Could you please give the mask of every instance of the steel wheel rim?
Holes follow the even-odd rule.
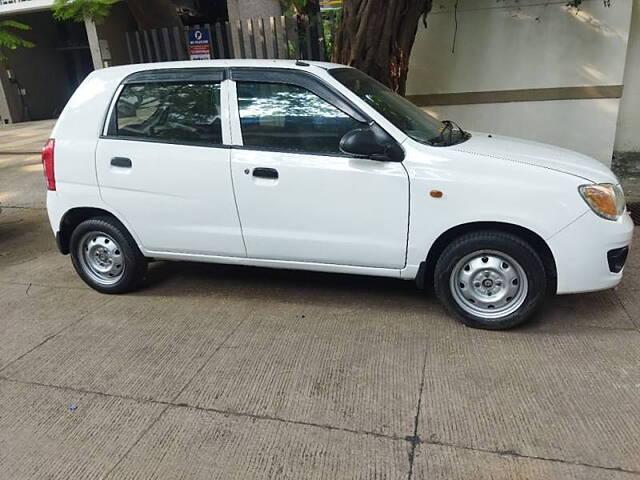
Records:
[[[93,231],[83,235],[78,245],[78,256],[83,271],[95,282],[102,285],[112,285],[118,282],[123,276],[125,269],[125,259],[121,248],[117,242],[109,235],[102,232]]]
[[[455,301],[465,312],[484,319],[499,319],[507,316],[518,310],[522,306],[526,299],[528,291],[528,281],[526,273],[519,263],[507,254],[491,250],[484,250],[471,253],[465,256],[457,263],[452,271],[450,279],[450,289]]]

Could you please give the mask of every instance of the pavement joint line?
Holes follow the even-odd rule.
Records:
[[[138,435],[136,439],[126,451],[115,463],[110,469],[108,469],[102,478],[106,479],[110,477],[111,475],[117,468],[126,458],[129,454],[138,444],[141,440],[151,429],[171,406],[166,405],[155,418],[151,420],[147,426],[141,430],[140,434]]]
[[[130,453],[137,445],[140,441],[157,423],[164,414],[197,376],[213,357],[222,347],[232,335],[236,333],[241,326],[246,321],[246,317],[243,317],[233,329],[205,360],[202,364],[173,397],[170,402],[166,402],[165,406],[157,417],[150,422],[140,433],[136,439],[128,449],[123,454],[113,466],[106,473],[104,477],[105,479],[110,477],[111,473],[116,470],[119,465],[127,458]]]
[[[364,430],[359,430],[327,424],[323,424],[289,419],[266,415],[253,414],[253,413],[204,407],[171,401],[166,401],[150,399],[144,399],[123,395],[91,390],[75,387],[54,385],[40,382],[13,378],[4,375],[0,375],[0,380],[26,385],[42,387],[88,395],[92,395],[100,397],[113,398],[139,403],[161,405],[173,408],[194,410],[209,413],[215,413],[230,416],[259,420],[272,421],[295,425],[311,427],[353,434],[370,436],[395,441],[410,442],[409,438]]]
[[[34,351],[38,348],[51,340],[61,334],[68,329],[78,324],[86,318],[97,311],[104,306],[104,303],[107,303],[111,300],[107,300],[104,302],[100,302],[100,305],[84,314],[74,321],[65,326],[56,332],[48,336],[38,344],[24,352],[0,368],[0,378],[8,378],[1,375],[1,372]]]
[[[640,476],[640,471],[627,469],[620,467],[611,467],[592,464],[584,462],[567,460],[548,457],[522,454],[515,451],[507,450],[494,450],[475,447],[464,446],[452,443],[444,442],[433,440],[423,440],[422,444],[447,447],[476,452],[491,454],[499,456],[534,460],[545,461],[564,464],[604,470],[630,474]]]
[[[175,402],[197,376],[204,368],[209,362],[223,347],[230,337],[234,335],[239,329],[246,320],[248,316],[244,316],[233,329],[222,341],[214,350],[205,360],[199,368],[197,368],[195,372],[177,393],[172,399],[171,403],[175,403]]]
[[[61,386],[26,380],[22,380],[0,375],[0,380],[21,384],[35,386],[109,398],[115,398],[138,403],[164,405],[165,407],[154,421],[144,429],[144,433],[148,432],[151,428],[169,408],[181,408],[199,411],[259,420],[274,421],[284,423],[352,434],[371,436],[388,440],[405,442],[413,444],[413,437],[402,437],[363,430],[358,430],[326,424],[302,421],[236,411],[203,407],[180,403],[149,399],[141,399],[129,396],[102,392],[73,387]],[[420,440],[419,444],[438,446],[483,453],[499,456],[544,461],[631,474],[640,476],[640,471],[626,469],[619,467],[610,467],[549,457],[529,455],[507,450],[502,451],[466,446],[435,440]],[[133,446],[123,456],[121,460],[132,450]],[[142,434],[136,443],[141,439]]]
[[[424,389],[426,374],[426,368],[428,356],[428,349],[425,345],[425,350],[420,385],[418,399],[414,421],[413,437],[407,437],[406,440],[410,442],[411,446],[409,454],[409,463],[408,480],[412,480],[414,465],[416,448],[422,441],[419,436],[418,432],[419,428],[419,422],[421,409],[422,397]]]
[[[272,421],[301,426],[304,426],[359,435],[370,436],[387,440],[395,441],[410,442],[409,438],[395,435],[386,434],[364,430],[359,430],[327,424],[318,423],[301,420],[296,420],[266,415],[253,414],[253,413],[203,407],[180,403],[170,405],[175,408],[182,408],[211,413],[215,413],[229,416],[233,416],[258,420]]]

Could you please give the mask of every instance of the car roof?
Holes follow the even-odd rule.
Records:
[[[285,68],[303,70],[321,69],[326,70],[334,68],[344,68],[347,66],[339,64],[326,62],[299,60],[253,59],[222,59],[220,60],[209,60],[161,62],[153,63],[132,64],[128,65],[111,67],[99,70],[93,72],[94,75],[113,77],[118,76],[126,76],[132,73],[151,70],[166,69],[207,68],[223,68],[242,67],[265,68]]]
[[[141,72],[166,69],[223,68],[243,67],[264,68],[285,68],[294,70],[320,73],[332,68],[342,68],[346,66],[325,62],[286,60],[242,59],[230,59],[228,60],[204,60],[134,64],[105,68],[92,71],[74,93],[64,109],[52,132],[52,136],[65,136],[77,138],[93,138],[96,132],[100,132],[103,120],[114,92],[127,76]],[[80,112],[78,111],[94,112],[90,115],[71,115],[69,111]],[[95,116],[95,112],[103,113]]]

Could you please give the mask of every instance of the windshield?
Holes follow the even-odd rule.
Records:
[[[469,135],[461,130],[454,140],[449,127],[448,143],[444,141],[443,134],[449,126],[444,122],[437,120],[403,97],[397,94],[382,84],[358,70],[353,68],[338,68],[329,70],[330,74],[347,88],[355,93],[394,125],[416,141],[432,145],[450,145],[467,139]]]

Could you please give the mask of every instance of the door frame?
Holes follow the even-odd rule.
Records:
[[[328,78],[324,78],[311,72],[297,68],[249,67],[184,67],[180,68],[142,70],[129,75],[122,80],[116,89],[109,103],[100,132],[100,138],[111,138],[115,136],[116,120],[115,106],[124,86],[133,83],[147,83],[167,81],[208,80],[219,81],[221,86],[221,113],[223,140],[222,147],[229,148],[243,147],[243,143],[240,123],[236,81],[253,81],[265,83],[282,83],[295,85],[310,91],[340,110],[358,120],[369,125],[375,124],[383,130],[401,146],[407,137],[381,115],[343,86],[335,84],[335,80],[327,74]],[[127,137],[117,137],[123,140]]]
[[[231,116],[229,110],[231,89],[235,90],[229,80],[229,69],[225,67],[197,67],[192,68],[155,69],[139,71],[129,75],[122,80],[116,89],[110,101],[103,123],[99,139],[105,139],[116,138],[122,140],[130,140],[183,145],[193,145],[188,142],[180,142],[158,141],[142,138],[131,138],[123,136],[117,136],[117,119],[116,104],[125,85],[136,84],[189,81],[211,81],[220,83],[220,108],[222,135],[223,141],[221,145],[210,145],[209,148],[230,148],[233,144],[230,128],[231,122]],[[203,144],[197,144],[197,146],[208,146]]]
[[[398,140],[397,136],[390,133],[335,87],[329,84],[322,78],[309,72],[297,69],[254,67],[231,67],[229,71],[230,98],[229,96],[230,130],[232,134],[231,159],[231,174],[235,192],[237,191],[234,167],[234,150],[245,150],[259,152],[280,152],[287,155],[298,156],[325,156],[379,163],[397,163],[405,171],[407,182],[407,201],[410,209],[411,185],[409,175],[403,161],[381,160],[376,160],[340,152],[315,152],[273,147],[245,146],[243,140],[238,99],[237,82],[272,83],[291,85],[306,89],[334,107],[358,121],[362,122],[364,126],[376,126],[387,133],[403,151],[402,142]],[[363,269],[371,269],[376,272],[385,271],[402,272],[407,266],[407,257],[409,237],[409,217],[406,218],[407,227],[404,245],[404,264],[400,267],[363,266],[342,264],[328,264],[315,261],[302,262],[297,260],[263,259],[259,257],[251,257],[247,250],[248,258],[266,262],[281,262],[288,264],[324,265],[334,271],[333,267]],[[235,201],[241,223],[242,219],[236,192]],[[243,236],[246,248],[247,240],[243,229]],[[407,137],[403,135],[402,140]],[[371,273],[377,275],[381,273]]]
[[[373,119],[333,87],[317,76],[311,73],[297,69],[253,67],[231,67],[229,71],[229,86],[231,90],[229,98],[229,107],[232,148],[244,148],[241,127],[237,91],[237,82],[241,81],[265,83],[275,83],[293,85],[308,90],[344,113],[368,126],[375,123]],[[293,150],[269,148],[251,147],[252,150],[263,151],[281,151],[291,153],[297,153]],[[334,154],[338,156],[355,157],[347,154]],[[306,154],[315,154],[312,152],[302,152]],[[392,138],[397,142],[396,138],[392,134]]]

